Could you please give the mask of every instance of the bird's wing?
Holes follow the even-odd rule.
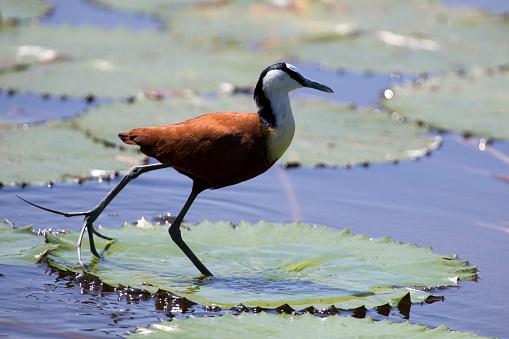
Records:
[[[219,179],[241,172],[250,164],[255,164],[266,161],[264,131],[257,113],[231,113],[223,112],[208,114],[173,125],[135,129],[118,135],[125,143],[139,145],[143,153],[171,166],[193,178]]]

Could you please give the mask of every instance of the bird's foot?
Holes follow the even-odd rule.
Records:
[[[111,242],[116,239],[103,235],[94,228],[93,223],[99,216],[104,208],[103,204],[99,204],[94,208],[88,211],[72,212],[66,212],[58,210],[52,209],[39,205],[29,201],[19,196],[16,196],[23,201],[37,208],[53,213],[61,215],[67,217],[84,216],[85,221],[80,232],[78,240],[76,247],[77,248],[78,262],[80,266],[85,267],[82,260],[81,253],[81,245],[85,230],[88,232],[90,249],[92,254],[99,259],[102,258],[95,247],[95,243],[93,237],[94,234],[101,238]]]
[[[115,240],[115,239],[104,235],[97,231],[92,225],[92,224],[98,217],[102,211],[101,205],[96,206],[95,208],[88,211],[70,212],[66,212],[58,210],[48,208],[37,204],[25,199],[18,195],[15,195],[20,199],[26,203],[37,208],[56,214],[62,215],[66,217],[84,216],[87,226],[92,228],[92,232],[96,235],[106,240]]]

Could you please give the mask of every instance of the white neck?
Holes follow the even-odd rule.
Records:
[[[293,138],[295,130],[295,124],[293,115],[287,90],[273,90],[264,93],[270,103],[271,109],[276,121],[275,127],[268,137],[267,144],[269,161],[275,161],[281,157],[289,146]]]

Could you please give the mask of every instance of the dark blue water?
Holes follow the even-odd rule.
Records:
[[[499,13],[504,13],[509,12],[509,2],[505,0],[441,0],[446,4],[452,6],[469,6],[476,7],[488,12]]]
[[[49,96],[48,94],[18,93],[13,93],[8,90],[3,90],[0,94],[0,123],[22,124],[37,123],[54,120],[70,118],[84,112],[88,109],[94,107],[93,102],[92,105],[81,98],[74,98]]]
[[[326,84],[334,84],[335,93],[329,93],[321,92],[311,89],[305,88],[294,93],[294,95],[302,96],[306,95],[313,96],[317,96],[323,99],[363,106],[376,106],[381,98],[384,90],[393,86],[407,82],[412,81],[415,77],[398,74],[382,74],[369,72],[363,73],[344,71],[337,71],[330,69],[324,69],[317,65],[305,64],[296,62],[295,64],[303,74],[305,74],[312,79],[319,79],[319,82]]]
[[[60,25],[64,24],[71,25],[90,25],[107,28],[117,27],[121,26],[136,30],[147,29],[163,29],[165,24],[156,17],[152,17],[139,13],[124,11],[114,11],[106,7],[101,6],[93,1],[77,0],[52,0],[50,1],[54,6],[54,11],[48,16],[41,19],[43,23],[49,25]]]

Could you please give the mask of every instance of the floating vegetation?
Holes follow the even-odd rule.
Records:
[[[13,89],[0,92],[0,124],[24,124],[41,123],[53,120],[70,118],[75,116],[87,109],[87,104],[80,99],[74,98],[52,96],[48,93],[39,94],[27,93],[16,93]]]
[[[37,17],[45,15],[51,11],[51,7],[46,1],[38,0],[0,0],[0,22],[15,23],[17,22],[36,18]]]
[[[10,69],[19,64],[24,65],[23,71],[3,71],[1,81],[2,86],[8,85],[23,90],[80,96],[90,93],[100,97],[121,97],[151,90],[171,91],[189,89],[201,92],[216,91],[224,81],[242,85],[255,83],[260,72],[274,60],[253,51],[228,47],[216,47],[214,43],[202,44],[194,44],[183,42],[169,32],[133,31],[125,29],[112,29],[108,30],[90,27],[61,27],[36,26],[34,27],[19,27],[0,32],[0,45],[5,46],[0,51],[0,73],[5,65]]]
[[[300,164],[308,166],[331,166],[390,161],[420,157],[440,146],[440,138],[423,135],[425,130],[411,124],[403,124],[390,118],[385,114],[369,109],[353,109],[347,105],[337,104],[318,101],[306,101],[293,98],[293,108],[296,124],[296,134],[290,147],[281,160],[282,164]],[[225,95],[213,97],[172,97],[162,101],[143,100],[132,105],[119,102],[102,106],[77,119],[75,124],[98,139],[120,146],[123,145],[116,135],[121,131],[129,130],[136,127],[171,124],[180,122],[207,112],[221,111],[235,111],[248,112],[257,110],[251,96],[237,95]]]
[[[30,126],[25,124],[21,126],[5,125],[0,125],[0,165],[2,169],[0,176],[0,182],[6,183],[18,183],[23,182],[26,186],[27,182],[40,184],[50,181],[72,180],[84,176],[90,176],[97,172],[99,176],[112,174],[117,170],[124,170],[135,164],[140,164],[144,158],[141,154],[131,153],[122,153],[110,148],[100,147],[80,132],[75,130],[68,121],[56,121],[41,125]]]
[[[362,319],[357,319],[353,317],[334,317],[320,318],[307,314],[299,316],[281,315],[270,315],[265,313],[236,315],[226,314],[222,316],[181,319],[175,319],[154,324],[147,328],[139,328],[127,338],[167,338],[171,337],[184,338],[203,338],[207,337],[230,338],[239,338],[243,337],[258,338],[276,337],[281,338],[303,338],[314,337],[318,338],[363,337],[420,338],[482,338],[473,333],[453,331],[443,326],[431,329],[427,327],[406,322],[400,323],[394,323],[386,320],[382,321],[374,321],[370,318]]]
[[[15,228],[12,226],[0,221],[0,264],[25,265],[33,263],[42,260],[49,249],[55,249],[59,245],[53,244],[45,243],[43,237],[34,235],[31,225],[19,228]]]
[[[286,303],[293,307],[303,308],[310,306],[321,308],[333,305],[341,309],[370,308],[386,304],[396,305],[409,295],[412,302],[424,302],[431,294],[414,287],[456,286],[459,280],[470,280],[476,278],[476,268],[468,266],[466,262],[435,254],[430,250],[400,243],[389,238],[373,239],[363,235],[355,236],[344,230],[340,231],[325,227],[316,227],[299,223],[281,225],[262,222],[255,224],[241,223],[237,225],[225,222],[212,223],[208,222],[182,228],[183,237],[192,249],[217,276],[210,278],[199,277],[195,268],[171,241],[167,232],[167,226],[154,225],[141,220],[137,226],[126,225],[120,229],[103,229],[104,233],[117,239],[114,243],[109,243],[104,253],[106,260],[93,260],[84,271],[88,274],[96,277],[109,286],[127,286],[155,293],[161,290],[167,291],[201,304],[231,307],[239,304],[274,308]],[[49,265],[60,270],[81,273],[82,269],[76,265],[75,241],[78,235],[73,232],[60,235],[46,235],[47,243],[59,246],[50,252],[46,259]]]
[[[504,16],[488,14],[476,9],[467,7],[448,7],[438,0],[425,1],[417,0],[402,1],[392,0],[371,1],[367,0],[327,1],[201,1],[183,6],[176,3],[144,2],[99,0],[111,6],[151,13],[167,21],[171,32],[185,40],[208,43],[212,40],[223,46],[259,47],[272,53],[275,58],[296,57],[304,61],[319,62],[335,68],[354,70],[372,70],[380,72],[402,71],[406,73],[446,70],[459,66],[491,66],[506,62],[509,54],[509,44],[503,44],[509,31],[509,24]]]
[[[352,13],[364,5],[370,11],[360,11],[359,18],[351,17],[345,22],[359,28],[361,33],[351,38],[333,32],[315,33],[288,40],[267,40],[263,45],[274,53],[296,57],[302,60],[314,60],[330,67],[353,70],[371,70],[379,72],[403,72],[407,73],[434,72],[449,70],[459,67],[484,66],[494,66],[506,62],[509,51],[509,44],[499,44],[509,32],[509,23],[502,15],[489,15],[478,10],[463,8],[447,8],[438,1],[404,1],[379,1],[375,3],[368,1],[355,1],[356,5],[352,4]],[[372,7],[379,6],[378,10]],[[378,16],[381,11],[384,15]]]
[[[496,70],[490,69],[476,69],[468,73],[452,74],[442,77],[433,77],[416,83],[392,88],[394,94],[392,98],[383,100],[383,104],[387,110],[398,112],[422,125],[426,125],[441,130],[451,130],[462,133],[466,137],[474,135],[490,138],[498,138],[509,139],[509,98],[506,93],[509,86],[509,74],[503,66]]]

